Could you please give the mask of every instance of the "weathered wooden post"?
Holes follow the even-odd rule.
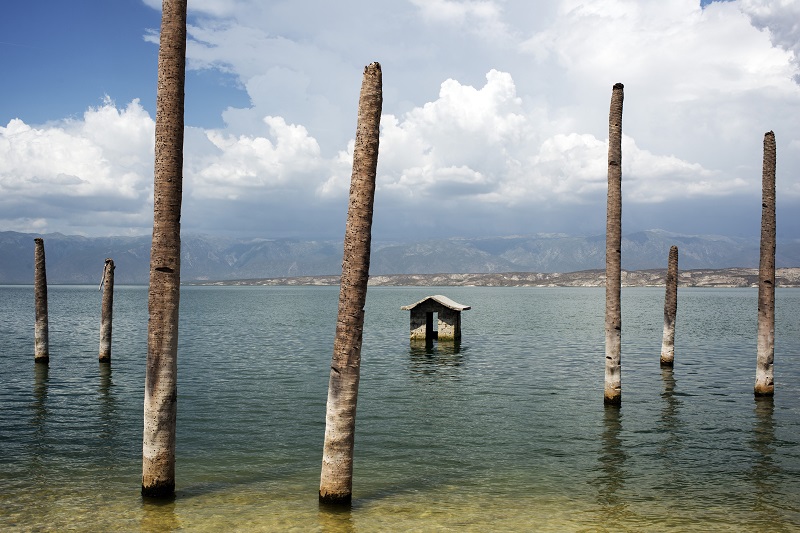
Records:
[[[187,19],[187,0],[163,0],[158,65],[158,81],[155,130],[154,211],[148,296],[148,347],[145,378],[142,453],[142,496],[173,499],[175,490],[175,464],[177,417],[177,375],[180,281],[180,227],[183,175],[184,102]]]
[[[49,364],[49,335],[46,269],[44,243],[42,238],[35,238],[34,267],[35,329],[35,363]]]
[[[668,259],[668,266],[666,278],[666,288],[664,308],[664,324],[661,355],[660,360],[661,366],[673,366],[674,362],[674,351],[675,329],[677,306],[678,266],[678,247],[673,245],[670,249]]]
[[[776,242],[775,178],[776,166],[776,146],[774,133],[770,131],[764,135],[763,150],[762,195],[762,213],[759,276],[758,297],[757,354],[757,365],[754,392],[756,396],[772,396],[774,392],[774,345],[775,311],[775,264]]]
[[[359,379],[364,314],[370,259],[371,233],[379,144],[379,130],[382,105],[382,73],[380,65],[375,62],[365,67],[359,100],[358,117],[345,237],[337,321],[329,380],[329,386],[326,410],[326,423],[319,493],[319,503],[346,506],[351,504],[355,421]]]
[[[110,258],[106,258],[104,266],[103,276],[100,289],[102,290],[101,317],[99,354],[99,363],[110,363],[111,359],[112,328],[113,314],[114,269],[115,269],[114,261]]]
[[[621,202],[621,169],[622,159],[621,142],[622,134],[623,84],[618,83],[613,86],[609,118],[608,181],[606,242],[606,299],[605,322],[605,371],[604,404],[609,405],[621,405]]]

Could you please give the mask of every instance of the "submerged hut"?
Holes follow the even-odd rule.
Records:
[[[459,341],[461,337],[461,312],[472,307],[460,304],[442,295],[433,295],[425,298],[413,304],[401,307],[401,310],[410,310],[410,339],[415,340],[430,340],[434,339]],[[437,329],[434,329],[434,315],[437,315]]]

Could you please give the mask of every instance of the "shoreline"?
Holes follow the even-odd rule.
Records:
[[[426,286],[528,287],[604,287],[605,271],[600,269],[565,273],[509,272],[505,273],[454,273],[379,275],[370,276],[369,286],[421,287]],[[678,287],[704,287],[735,288],[758,287],[758,268],[727,268],[723,269],[700,269],[679,271]],[[339,284],[340,275],[263,278],[232,280],[188,280],[181,284],[192,286],[334,286]],[[622,271],[622,287],[656,287],[665,285],[666,269],[648,269],[650,270]],[[800,267],[776,268],[776,288],[800,288]]]

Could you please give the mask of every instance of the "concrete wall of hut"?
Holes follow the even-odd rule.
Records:
[[[415,309],[411,311],[410,320],[410,338],[413,340],[422,340],[426,339],[426,312]]]
[[[461,312],[452,310],[443,306],[438,314],[438,340],[458,340],[461,336]]]
[[[429,301],[423,303],[411,310],[410,315],[410,338],[413,340],[425,339],[426,335],[427,313],[437,313],[438,317],[438,322],[437,327],[439,340],[457,340],[461,338],[461,313],[450,309],[434,301]]]

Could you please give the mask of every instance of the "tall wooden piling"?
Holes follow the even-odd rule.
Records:
[[[770,131],[764,135],[763,150],[762,193],[762,212],[760,254],[758,297],[757,352],[757,365],[754,392],[755,396],[772,396],[774,392],[774,341],[775,319],[775,265],[776,243],[775,175],[776,169],[776,146],[774,133]]]
[[[111,359],[112,330],[113,314],[114,271],[115,267],[114,262],[111,258],[107,258],[104,265],[103,276],[100,289],[102,290],[101,317],[99,355],[99,363],[110,363]]]
[[[330,368],[328,396],[326,407],[326,419],[319,493],[319,502],[324,505],[349,506],[352,498],[352,486],[356,411],[360,370],[364,309],[367,291],[371,246],[371,236],[379,145],[380,120],[382,108],[382,69],[376,61],[365,67],[359,101],[357,126],[345,236],[337,322],[334,340],[334,351]]]
[[[605,320],[605,365],[604,404],[609,405],[621,405],[621,210],[622,206],[621,179],[622,152],[621,148],[622,130],[622,115],[624,92],[623,83],[618,83],[613,86],[609,117],[608,182],[606,244],[606,297]]]
[[[675,328],[677,308],[678,266],[678,247],[673,245],[670,249],[668,259],[668,265],[666,279],[666,287],[664,309],[664,324],[661,355],[660,360],[661,366],[671,367],[674,363],[674,354]]]
[[[35,350],[34,357],[36,363],[49,364],[49,337],[48,314],[47,285],[44,243],[42,238],[35,238],[34,265],[35,328]]]
[[[175,494],[175,472],[177,417],[177,375],[180,285],[180,263],[181,251],[180,228],[182,198],[183,166],[186,37],[187,33],[187,0],[163,0],[158,65],[155,132],[154,209],[148,296],[148,342],[144,394],[144,421],[142,445],[142,495],[149,498],[172,499]]]

